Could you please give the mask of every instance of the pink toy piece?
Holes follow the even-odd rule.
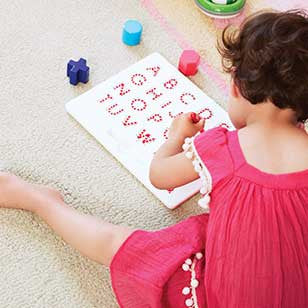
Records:
[[[199,122],[200,120],[200,116],[194,112],[192,112],[190,116],[193,123],[195,124]]]
[[[178,67],[179,71],[183,73],[186,76],[191,76],[196,74],[198,70],[198,67],[200,63],[200,56],[196,51],[192,50],[184,50],[180,58]]]

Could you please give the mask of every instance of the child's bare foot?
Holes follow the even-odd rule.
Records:
[[[63,202],[63,198],[59,192],[51,188],[39,185],[33,185],[26,182],[20,178],[14,175],[8,173],[0,172],[0,207],[10,208],[23,209],[31,211],[35,211],[39,206],[51,201],[61,203]]]

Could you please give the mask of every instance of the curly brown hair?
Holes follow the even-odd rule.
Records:
[[[262,11],[248,17],[241,25],[239,29],[231,32],[229,25],[224,29],[222,35],[222,42],[218,42],[217,48],[222,57],[222,64],[225,72],[231,73],[235,83],[239,89],[243,97],[253,104],[261,103],[268,100],[281,109],[290,108],[296,112],[298,121],[305,121],[308,117],[308,16],[306,11],[302,10],[291,10],[284,12]]]

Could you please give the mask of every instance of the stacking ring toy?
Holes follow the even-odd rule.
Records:
[[[211,17],[218,18],[231,18],[236,16],[241,13],[243,9],[246,2],[246,0],[215,0],[209,1],[211,0],[195,0],[195,2],[199,9],[205,14]],[[213,3],[214,1],[218,3]]]

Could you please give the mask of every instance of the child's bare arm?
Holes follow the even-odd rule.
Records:
[[[190,117],[190,112],[175,119],[170,127],[168,139],[159,149],[156,153],[152,161],[149,174],[151,183],[158,189],[169,189],[184,185],[198,178],[198,173],[195,171],[191,161],[187,159],[182,149],[182,146],[186,137],[194,136],[204,125],[204,120],[202,120],[196,124],[192,123]]]
[[[198,173],[196,173],[190,160],[185,157],[184,153],[177,150],[183,145],[172,141],[171,142],[167,142],[163,144],[157,153],[152,161],[150,169],[150,181],[156,188],[161,189],[169,189],[177,187],[183,185],[192,181],[198,178]],[[176,154],[170,154],[172,153],[178,153]]]

